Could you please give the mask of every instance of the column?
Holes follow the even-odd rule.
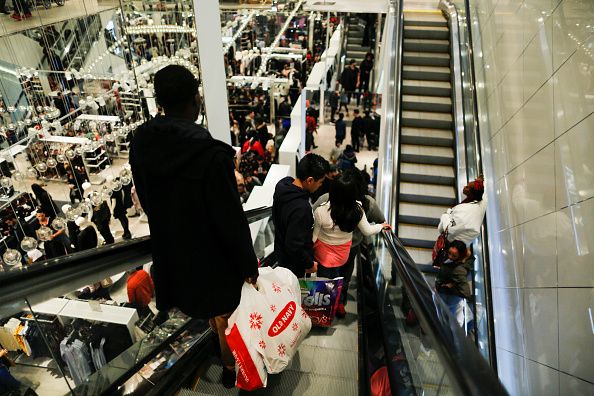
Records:
[[[210,133],[214,138],[230,144],[230,129],[228,113],[228,104],[222,40],[219,0],[193,0],[197,38],[203,90],[203,99]]]

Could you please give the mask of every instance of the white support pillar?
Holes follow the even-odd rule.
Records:
[[[203,96],[209,131],[214,138],[230,144],[230,129],[228,111],[228,103],[222,41],[220,13],[218,0],[193,0],[195,20],[197,31],[197,40],[203,88]]]

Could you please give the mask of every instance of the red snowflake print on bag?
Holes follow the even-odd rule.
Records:
[[[252,312],[249,316],[249,321],[250,329],[252,329],[259,330],[262,326],[262,315],[257,312]]]
[[[276,312],[276,307],[273,303],[271,306],[270,304],[270,309],[272,312]]]
[[[264,340],[260,340],[258,345],[260,345],[258,346],[262,349],[265,349],[266,348],[266,344]]]
[[[281,357],[286,355],[286,346],[283,344],[279,344],[277,348],[279,356],[281,356]]]
[[[298,323],[293,323],[292,328],[293,331],[297,331],[299,327]]]
[[[273,291],[276,293],[281,293],[281,287],[277,284],[273,282],[272,285]]]
[[[309,316],[307,312],[303,309],[301,309],[301,314],[303,318],[308,318]]]

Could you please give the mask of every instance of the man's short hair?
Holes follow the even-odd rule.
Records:
[[[198,91],[199,83],[192,73],[185,67],[177,65],[170,65],[156,72],[154,79],[154,86],[157,103],[166,109],[175,106],[190,104]]]
[[[303,157],[299,162],[297,166],[296,175],[298,179],[303,181],[312,176],[316,181],[326,176],[329,169],[329,162],[319,155],[311,153]]]

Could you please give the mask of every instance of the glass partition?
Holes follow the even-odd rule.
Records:
[[[0,254],[4,271],[67,254],[148,234],[148,222],[136,197],[128,159],[129,145],[135,128],[160,112],[154,97],[152,80],[155,73],[166,65],[179,64],[188,67],[201,81],[192,2],[135,1],[57,0],[61,4],[38,1],[30,6],[31,15],[19,8],[22,1],[15,1],[14,18],[4,18],[0,23],[0,226],[3,234],[0,243]],[[82,229],[91,225],[98,237],[79,242]],[[207,123],[203,113],[198,122]]]

